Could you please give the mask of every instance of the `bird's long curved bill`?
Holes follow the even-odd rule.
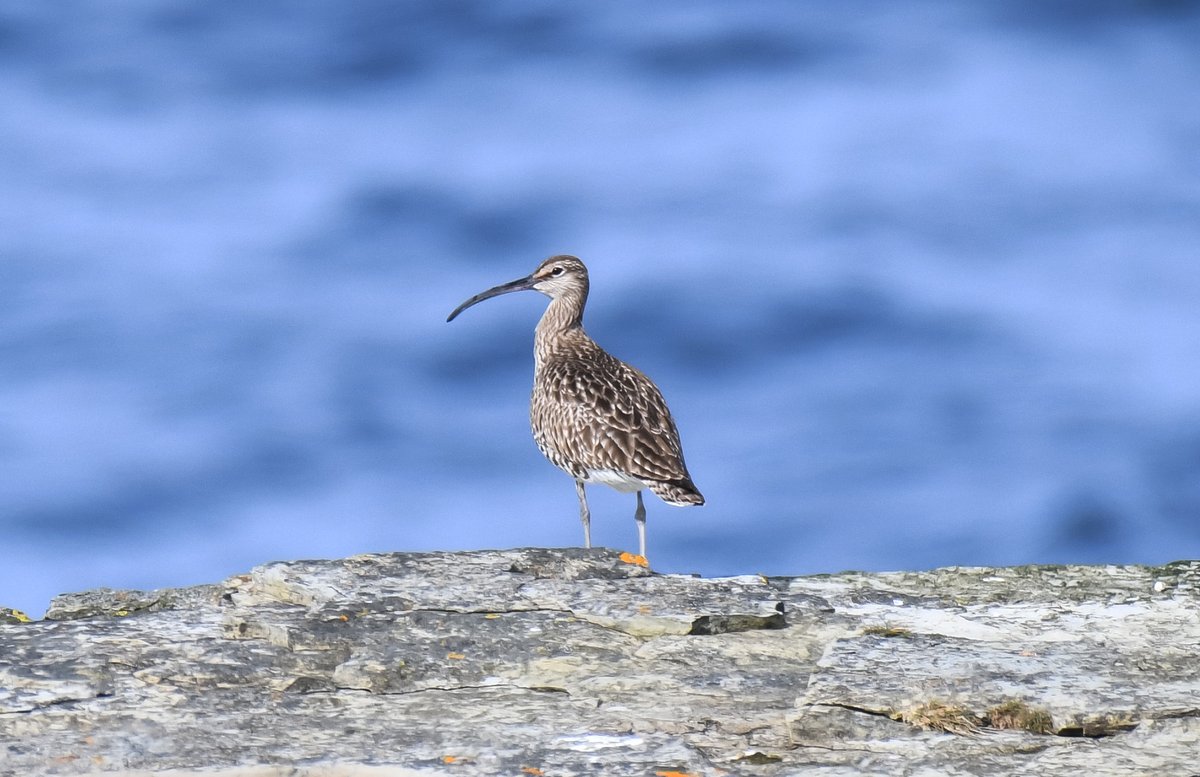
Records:
[[[447,322],[451,321],[466,309],[482,301],[507,293],[531,289],[535,281],[531,275],[489,289],[473,296],[457,307],[447,318]]]

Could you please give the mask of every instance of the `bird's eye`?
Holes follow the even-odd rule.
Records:
[[[564,267],[560,266],[555,266],[551,272],[551,276],[555,277],[560,276],[565,272]]]

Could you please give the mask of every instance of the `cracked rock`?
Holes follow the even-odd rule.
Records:
[[[157,774],[241,777],[410,777],[414,775],[899,775],[1062,775],[1193,774],[1200,741],[1200,562],[1182,562],[1162,567],[1033,567],[778,578],[751,576],[717,579],[655,574],[606,549],[520,549],[458,553],[390,554],[267,564],[217,585],[152,592],[96,591],[56,598],[45,621],[0,620],[0,775]]]

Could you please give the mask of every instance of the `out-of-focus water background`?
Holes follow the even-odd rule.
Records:
[[[1088,0],[862,3],[550,3],[210,0],[203,3],[16,0],[0,7],[0,602],[39,614],[54,593],[100,586],[149,588],[215,581],[268,560],[376,551],[580,544],[573,483],[539,456],[527,429],[532,332],[545,300],[532,292],[488,301],[447,325],[444,316],[471,293],[524,275],[550,253],[578,253],[592,269],[588,330],[607,349],[653,376],[672,405],[706,508],[677,509],[649,500],[649,554],[656,569],[717,575],[1043,562],[1159,562],[1200,555],[1200,7],[1195,3]],[[632,496],[590,489],[597,543],[636,549]]]

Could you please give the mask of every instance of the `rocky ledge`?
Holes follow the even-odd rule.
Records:
[[[43,621],[0,620],[0,774],[28,776],[95,773],[399,777],[403,775],[911,775],[1200,775],[1200,561],[1162,566],[951,568],[927,572],[711,579],[653,573],[610,550],[524,550],[391,555],[268,564],[218,585],[155,592],[101,591],[58,597]]]

